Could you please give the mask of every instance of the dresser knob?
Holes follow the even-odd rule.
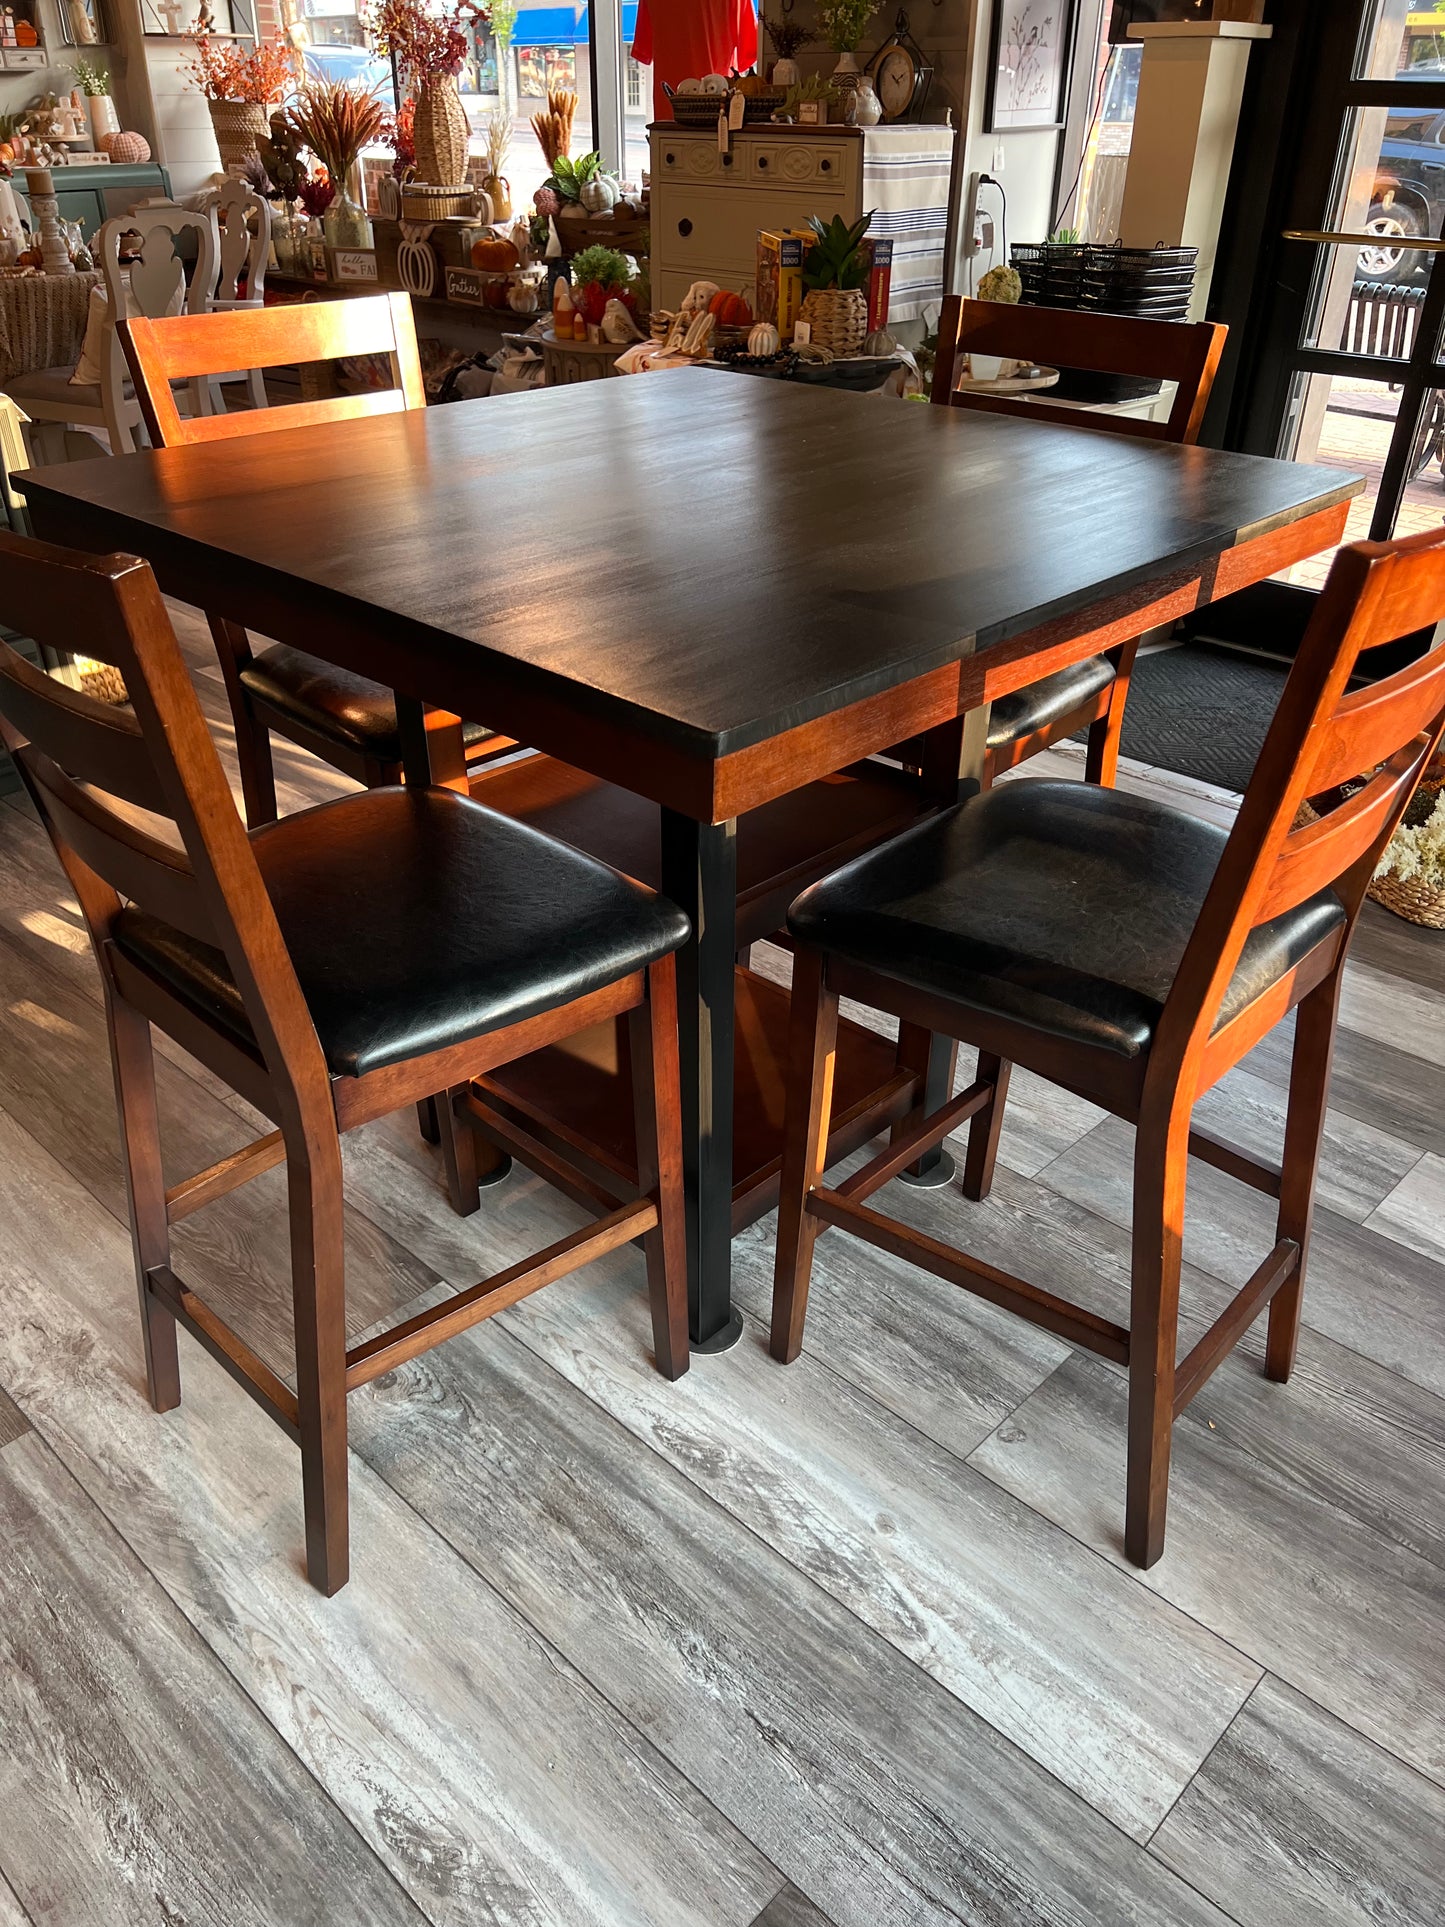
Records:
[[[684,218],[678,222],[678,231],[681,236],[685,238],[690,235],[693,230],[693,224],[690,219]]]
[[[725,168],[732,166],[734,156],[730,153],[722,155],[722,163]]]
[[[820,161],[820,168],[822,172],[828,172],[831,168],[831,162],[825,158]]]
[[[676,158],[674,153],[670,151],[665,154],[665,160],[667,164],[671,165],[675,164]]]
[[[765,170],[768,166],[768,159],[766,155],[758,157],[758,166],[760,171]]]

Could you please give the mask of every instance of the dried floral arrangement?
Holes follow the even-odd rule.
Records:
[[[555,169],[557,161],[569,157],[573,124],[578,98],[575,92],[549,90],[547,112],[531,116],[532,125],[550,171]]]
[[[764,17],[762,23],[778,59],[792,59],[809,39],[810,29],[805,25],[790,19],[773,19]]]
[[[292,129],[323,164],[333,185],[340,191],[363,148],[379,138],[386,118],[384,108],[376,95],[354,83],[309,81],[301,88],[287,115]]]
[[[183,77],[209,100],[238,101],[267,106],[281,100],[295,85],[294,57],[289,47],[278,37],[249,47],[233,41],[221,41],[211,34],[198,34],[192,41],[195,52],[182,69]]]
[[[1445,890],[1445,788],[1436,793],[1432,809],[1422,822],[1412,823],[1408,819],[1394,833],[1376,869],[1375,876],[1378,881],[1392,876],[1402,882],[1418,882],[1433,890]]]
[[[335,190],[325,169],[314,170],[308,179],[299,185],[298,198],[307,215],[314,219],[319,219],[324,216],[335,198]]]
[[[416,0],[382,0],[367,16],[368,35],[377,52],[395,60],[398,70],[416,86],[442,77],[457,77],[469,55],[471,42],[465,26],[486,16],[486,9],[475,0],[454,0],[449,11],[434,15]]]
[[[501,108],[489,114],[485,130],[484,176],[499,178],[503,175],[512,137],[512,122],[510,114]]]
[[[300,157],[300,137],[283,112],[275,112],[269,118],[270,136],[258,143],[258,158],[272,185],[271,198],[281,198],[292,204],[296,201],[307,178],[307,169]]]
[[[108,95],[110,91],[110,79],[107,69],[97,62],[82,58],[75,62],[73,68],[75,83],[87,97],[99,97]]]
[[[415,169],[415,100],[408,96],[394,115],[386,115],[379,138],[381,142],[392,150],[394,157],[392,170],[394,178],[403,183],[411,178]]]
[[[820,27],[833,48],[840,52],[855,52],[876,9],[876,0],[818,0],[816,11]]]

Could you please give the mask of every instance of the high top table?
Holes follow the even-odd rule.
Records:
[[[997,416],[679,371],[31,471],[23,484],[37,531],[59,542],[149,557],[165,592],[395,687],[409,734],[408,777],[464,783],[457,730],[429,726],[425,704],[479,720],[661,807],[661,881],[695,924],[679,973],[693,1339],[714,1349],[732,1338],[734,974],[737,818],[890,745],[927,730],[936,796],[979,762],[990,700],[1249,584],[1338,541],[1359,480],[1332,470]],[[737,1189],[765,1209],[766,1185],[740,1172]],[[746,1007],[743,1043],[760,1045]]]

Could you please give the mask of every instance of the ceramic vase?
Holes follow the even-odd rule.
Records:
[[[790,88],[801,83],[801,72],[797,61],[790,57],[777,59],[772,67],[771,83],[774,88]]]
[[[855,91],[858,86],[860,75],[856,53],[850,50],[841,51],[831,78],[834,90],[840,95]]]
[[[454,76],[439,76],[422,82],[415,111],[414,134],[416,178],[423,183],[438,186],[459,186],[465,181],[470,129]]]
[[[93,146],[99,151],[105,151],[101,146],[102,137],[115,134],[121,131],[119,116],[113,100],[109,95],[87,95],[85,99]]]

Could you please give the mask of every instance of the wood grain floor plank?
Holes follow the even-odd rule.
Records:
[[[1166,1554],[1138,1579],[1401,1759],[1437,1779],[1445,1777],[1445,1707],[1439,1692],[1440,1625],[1445,1617],[1445,1569],[1309,1490],[1280,1466],[1266,1464],[1210,1424],[1197,1403],[1175,1431]],[[1123,1378],[1096,1362],[1077,1355],[1053,1374],[970,1460],[1026,1503],[1121,1563],[1126,1402]],[[1271,1387],[1283,1399],[1290,1387]]]
[[[1339,1020],[1342,1027],[1417,1056],[1438,1067],[1445,1067],[1445,978],[1431,987],[1363,962],[1353,962],[1346,968]]]
[[[54,1210],[98,1249],[92,1269],[58,1267],[46,1285],[17,1264],[0,1277],[0,1351],[7,1377],[48,1442],[236,1680],[436,1927],[745,1927],[777,1888],[781,1875],[671,1764],[421,1519],[352,1456],[353,1579],[336,1599],[324,1600],[303,1578],[299,1464],[294,1446],[183,1336],[183,1406],[160,1418],[144,1402],[134,1317],[109,1291],[121,1233],[53,1163],[48,1169]]]
[[[34,1927],[29,1914],[23,1909],[8,1882],[0,1874],[0,1927]]]
[[[1212,1897],[1243,1927],[1434,1927],[1445,1917],[1445,1793],[1277,1681],[1268,1678],[1255,1693],[1156,1837],[1153,1852]]]
[[[1429,1153],[1396,1185],[1367,1220],[1367,1227],[1445,1265],[1445,1158]]]
[[[1319,1201],[1343,1217],[1363,1222],[1423,1155],[1415,1143],[1333,1110],[1327,1118],[1317,1183]],[[1287,1091],[1241,1064],[1200,1100],[1195,1112],[1196,1122],[1261,1159],[1278,1166],[1282,1151]]]
[[[28,1422],[4,1390],[0,1387],[0,1449],[20,1437],[28,1430]]]
[[[0,936],[0,1105],[123,1222],[126,1208],[108,1046],[100,1006]],[[175,1268],[227,1317],[279,1372],[289,1375],[293,1353],[285,1170],[278,1168],[184,1222],[174,1233]],[[170,1183],[242,1148],[251,1134],[244,1120],[166,1060],[157,1064],[162,1144]],[[354,1209],[347,1212],[348,1306],[354,1325],[366,1327],[434,1284],[436,1276]],[[13,1208],[23,1219],[26,1200],[16,1197]],[[0,1171],[0,1193],[8,1180]]]
[[[1186,1886],[1154,1887],[1147,1855],[796,1571],[501,1328],[485,1328],[365,1388],[352,1429],[355,1448],[444,1533],[802,1889],[841,1927],[954,1927],[959,1921],[1148,1924],[1224,1920]],[[737,1355],[693,1368],[727,1373]]]
[[[539,1295],[506,1317],[524,1343],[767,1544],[1061,1781],[1136,1839],[1147,1840],[1258,1679],[1260,1670],[1180,1614],[1153,1611],[1151,1594],[1016,1503],[998,1504],[999,1489],[806,1357],[784,1370],[767,1356],[764,1331],[751,1325],[723,1371],[696,1369],[675,1386],[661,1379],[648,1360],[648,1318],[638,1262],[619,1253],[605,1289],[595,1279]]]
[[[1445,1079],[1425,1058],[1350,1030],[1337,1030],[1330,1095],[1331,1116],[1345,1115],[1375,1126],[1416,1146],[1423,1152],[1445,1153]],[[1292,1021],[1271,1032],[1247,1057],[1244,1067],[1283,1088],[1289,1083]]]
[[[796,1887],[790,1883],[780,1891],[758,1917],[752,1927],[835,1927]]]
[[[7,1877],[34,1916],[57,1927],[147,1927],[166,1919],[224,1927],[324,1927],[344,1894],[347,1919],[377,1927],[403,1927],[424,1918],[214,1659],[49,1450],[33,1433],[0,1456],[0,1528],[9,1551],[0,1565],[0,1688],[6,1744],[0,1760],[1,1856]]]
[[[1322,1206],[1317,1209],[1304,1301],[1305,1323],[1433,1392],[1445,1395],[1445,1324],[1440,1318],[1441,1273],[1439,1264]],[[1185,1256],[1191,1264],[1236,1286],[1242,1285],[1274,1242],[1275,1209],[1269,1199],[1197,1161],[1191,1160],[1186,1207]],[[1132,1129],[1111,1119],[1084,1138],[1047,1169],[1047,1185],[1124,1228],[1130,1221]]]
[[[1445,990],[1445,947],[1428,931],[1395,915],[1368,898],[1362,909],[1351,944],[1351,959],[1436,991]]]

